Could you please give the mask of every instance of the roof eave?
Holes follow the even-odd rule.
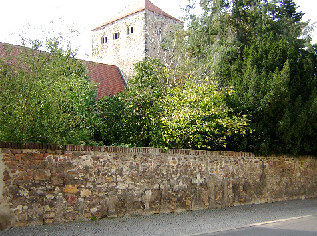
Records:
[[[143,8],[144,9],[140,9],[123,16],[118,18],[116,18],[107,22],[102,25],[91,30],[92,31],[97,31],[101,29],[102,29],[108,25],[113,23],[124,18],[137,13],[143,11],[148,10],[155,13],[159,14],[174,20],[178,21],[183,24],[184,24],[184,22],[166,13],[164,14],[159,13],[155,11],[149,9]]]

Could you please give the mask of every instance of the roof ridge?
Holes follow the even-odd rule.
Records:
[[[92,31],[94,31],[102,28],[105,26],[128,16],[144,10],[148,10],[159,14],[175,20],[180,21],[180,20],[172,16],[165,12],[161,9],[148,0],[140,0],[138,1],[137,1],[133,4],[128,6],[120,12],[114,17],[100,26],[93,29]]]
[[[170,18],[178,20],[179,19],[177,19],[174,17],[165,12],[160,8],[155,5],[150,1],[149,0],[145,0],[145,9],[155,12]]]
[[[104,96],[116,95],[118,92],[122,92],[126,86],[126,82],[118,66],[97,62],[84,60],[82,59],[77,59],[86,66],[87,70],[87,74],[91,81],[97,84],[96,93],[97,91],[97,100]],[[24,49],[38,51],[40,50],[31,49],[31,48],[15,45],[8,43],[0,42],[0,58],[6,58],[10,59],[10,63],[14,63],[19,52],[19,51]],[[6,47],[10,47],[10,53],[12,48],[13,55],[7,54]],[[13,59],[11,62],[11,56]]]

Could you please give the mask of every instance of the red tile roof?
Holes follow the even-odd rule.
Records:
[[[104,96],[116,95],[117,93],[122,91],[125,89],[126,85],[122,75],[121,74],[118,67],[111,65],[86,61],[81,60],[86,66],[88,70],[88,76],[91,80],[93,82],[97,84],[97,99],[98,99]],[[0,57],[16,56],[22,47],[4,43],[0,43]],[[10,55],[7,55],[7,51],[5,47],[11,47],[16,50],[10,50]],[[10,62],[14,64],[14,61]]]
[[[10,58],[10,63],[13,64],[15,60],[14,59],[19,53],[19,51],[21,51],[23,47],[0,42],[0,57],[4,58],[4,57],[8,59]]]
[[[102,25],[92,30],[94,31],[98,30],[109,24],[128,16],[144,10],[148,10],[159,14],[167,17],[181,22],[179,19],[173,17],[158,7],[148,0],[141,0],[126,8],[116,16]]]
[[[87,67],[88,71],[88,75],[91,79],[91,81],[95,82],[97,85],[97,97],[98,99],[104,96],[116,95],[118,93],[124,90],[126,86],[125,87],[125,82],[120,72],[118,67],[114,65],[109,65],[100,63],[88,62],[87,61],[83,63],[85,63]]]

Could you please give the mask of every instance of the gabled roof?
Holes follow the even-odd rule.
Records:
[[[10,64],[14,64],[15,62],[15,56],[16,58],[21,51],[22,51],[23,47],[21,46],[14,45],[0,42],[0,58],[11,58],[10,60]]]
[[[121,91],[125,90],[126,85],[124,80],[117,66],[104,64],[100,63],[91,62],[82,60],[82,62],[86,65],[88,72],[88,76],[92,82],[97,83],[97,100],[104,96],[108,96],[115,95]],[[11,56],[15,57],[23,47],[4,43],[0,43],[0,57],[6,57]],[[4,47],[10,47],[14,49],[10,51],[10,55],[7,55],[7,51]],[[13,61],[9,63],[14,63],[14,59]]]
[[[110,65],[99,63],[84,61],[85,65],[87,66],[88,72],[88,76],[90,77],[91,81],[96,83],[97,85],[97,99],[102,98],[100,97],[115,95],[120,92],[121,92],[126,89],[124,88],[126,87],[124,79],[123,79],[118,67],[114,65]]]
[[[181,22],[180,20],[172,16],[165,12],[161,9],[148,0],[142,0],[138,1],[134,4],[127,7],[113,18],[102,25],[92,30],[93,31],[99,30],[107,25],[119,20],[128,16],[144,10],[148,10],[159,14],[167,17]]]

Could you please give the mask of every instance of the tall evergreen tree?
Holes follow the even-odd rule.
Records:
[[[247,140],[238,138],[232,139],[232,147],[265,153],[275,152],[280,153],[316,153],[317,138],[314,134],[316,127],[314,106],[316,98],[316,52],[309,41],[309,35],[305,34],[308,24],[302,21],[303,13],[297,11],[296,5],[293,0],[235,0],[231,1],[223,0],[205,0],[200,2],[205,13],[200,17],[193,18],[189,28],[187,54],[191,59],[192,65],[198,76],[210,76],[219,82],[220,87],[228,87],[233,86],[235,92],[228,102],[238,114],[242,113],[249,116],[253,132],[249,135]]]

